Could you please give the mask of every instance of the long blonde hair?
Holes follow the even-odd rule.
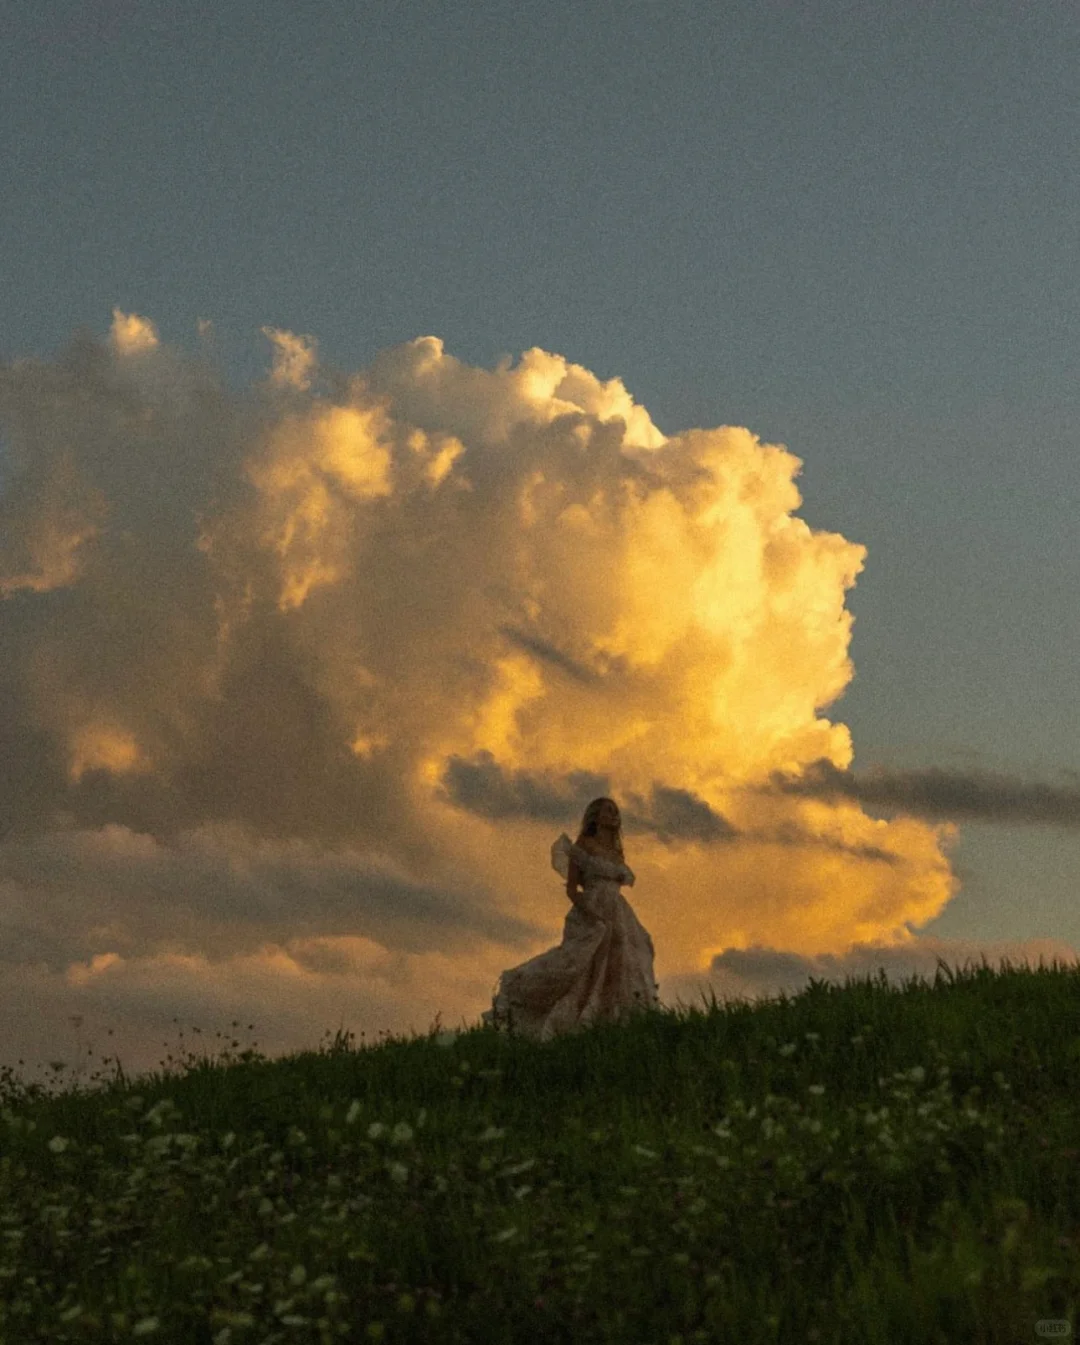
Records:
[[[576,843],[580,845],[583,838],[590,837],[595,838],[597,834],[598,817],[602,806],[606,803],[611,803],[618,807],[614,800],[605,796],[594,799],[586,808],[583,817],[580,831]],[[621,834],[621,815],[620,813],[619,826],[614,837],[614,847],[622,860],[624,856]]]

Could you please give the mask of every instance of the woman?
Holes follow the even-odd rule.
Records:
[[[636,877],[623,860],[620,812],[613,800],[601,796],[586,807],[578,840],[573,844],[563,832],[551,848],[552,865],[566,880],[567,894],[573,904],[564,922],[563,943],[502,974],[490,1009],[482,1014],[483,1021],[543,1041],[565,1031],[601,1020],[617,1020],[637,1008],[656,1008],[658,999],[653,967],[654,951],[652,940],[619,890],[622,885],[633,885]]]

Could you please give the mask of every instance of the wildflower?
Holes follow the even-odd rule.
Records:
[[[506,1177],[519,1175],[535,1166],[536,1160],[531,1158],[504,1169],[500,1175]]]
[[[69,1146],[71,1141],[66,1138],[59,1136],[54,1136],[48,1143],[48,1149],[55,1154],[63,1153]]]
[[[790,1042],[791,1043],[786,1043],[779,1048],[779,1054],[785,1057],[789,1057],[796,1051],[796,1043]]]
[[[818,1084],[808,1086],[808,1092],[813,1095],[820,1096],[826,1091],[824,1085]]]
[[[166,1098],[161,1100],[145,1113],[143,1120],[149,1122],[159,1128],[167,1117],[179,1117],[180,1113],[172,1099]]]

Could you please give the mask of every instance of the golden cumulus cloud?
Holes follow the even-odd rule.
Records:
[[[155,325],[149,320],[134,314],[125,314],[114,307],[110,336],[113,347],[121,355],[139,354],[156,348],[159,344],[159,338]]]
[[[274,348],[274,356],[270,379],[272,385],[281,388],[290,388],[303,391],[309,388],[317,362],[317,344],[312,336],[299,336],[286,331],[265,326],[260,330],[271,342]]]
[[[271,328],[272,376],[242,397],[230,394],[203,361],[161,344],[149,320],[116,312],[108,341],[0,368],[0,428],[18,469],[0,503],[20,549],[0,556],[0,743],[7,765],[0,802],[20,846],[102,832],[154,838],[149,856],[125,841],[105,882],[100,854],[82,845],[68,859],[108,909],[109,947],[96,946],[89,919],[66,927],[60,959],[118,952],[126,959],[226,947],[237,959],[293,938],[373,938],[382,948],[446,952],[449,930],[489,921],[482,952],[470,935],[469,982],[553,941],[565,912],[565,894],[547,862],[549,843],[600,793],[620,801],[637,910],[656,941],[658,975],[701,973],[724,951],[764,944],[801,956],[838,955],[857,943],[907,944],[957,890],[947,855],[952,828],[912,817],[875,818],[854,797],[813,797],[768,786],[812,768],[848,771],[854,754],[848,728],[826,714],[852,678],[847,595],[865,562],[865,548],[799,518],[798,457],[736,426],[663,434],[622,384],[537,348],[488,370],[465,365],[430,336],[381,352],[364,372],[320,381],[315,340]],[[48,851],[0,848],[0,880],[49,887]],[[53,949],[52,937],[34,922],[25,946]]]

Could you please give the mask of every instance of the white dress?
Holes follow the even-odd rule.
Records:
[[[551,847],[552,866],[566,880],[571,856],[576,861],[583,891],[566,916],[561,944],[501,974],[491,1009],[481,1015],[483,1022],[543,1041],[563,1032],[602,1020],[618,1020],[639,1007],[654,1008],[658,1004],[653,941],[620,891],[620,885],[634,886],[635,876],[626,864],[590,852],[574,844],[564,832]]]

